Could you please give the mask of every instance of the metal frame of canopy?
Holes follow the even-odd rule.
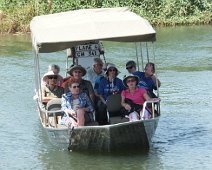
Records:
[[[135,45],[138,68],[139,70],[139,58],[142,62],[142,70],[144,66],[143,62],[145,54],[149,63],[149,52],[147,48],[146,52],[143,48],[148,46],[148,42],[152,42],[156,41],[156,33],[148,21],[132,12],[127,8],[103,8],[101,9],[85,9],[60,13],[34,17],[30,24],[32,43],[34,55],[35,79],[35,92],[37,96],[37,102],[41,120],[44,127],[52,133],[52,127],[48,126],[48,114],[54,113],[46,110],[42,110],[41,102],[42,100],[41,90],[40,59],[39,53],[48,53],[65,50],[94,40],[101,41],[131,42],[135,43]],[[157,126],[158,118],[154,119],[137,123],[140,125],[144,126],[151,131],[150,136],[147,137],[149,142]],[[64,132],[66,134],[67,128],[58,130],[58,134]],[[153,60],[155,60],[154,48],[153,50]],[[107,128],[111,128],[109,124]],[[40,114],[45,113],[44,116]],[[64,134],[60,135],[64,137]]]

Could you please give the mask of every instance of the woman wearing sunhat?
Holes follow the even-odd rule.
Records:
[[[48,72],[51,71],[55,72],[54,73],[59,75],[57,79],[57,85],[60,86],[61,86],[63,82],[63,78],[60,74],[59,76],[60,68],[58,65],[54,64],[50,64],[48,67]],[[42,77],[42,86],[45,86],[46,84],[46,83]]]
[[[61,87],[57,85],[57,81],[60,77],[62,80],[62,77],[58,74],[56,74],[56,73],[52,71],[48,71],[43,77],[43,81],[47,83],[46,84],[42,86],[42,97],[43,103],[47,103],[50,100],[54,98],[61,98],[63,93],[64,93],[64,89]]]
[[[151,101],[155,101],[159,99],[155,98],[150,98],[147,92],[144,88],[141,88],[137,87],[139,81],[139,77],[135,75],[131,74],[129,74],[123,79],[123,83],[124,85],[127,89],[122,91],[121,96],[122,100],[121,101],[121,105],[123,106],[124,110],[124,114],[127,115],[135,111],[137,114],[137,119],[139,116],[138,112],[139,114],[140,110],[141,112],[142,106],[146,100]]]
[[[98,102],[97,115],[97,119],[99,123],[100,124],[102,125],[107,124],[107,117],[106,106],[106,102],[109,96],[114,94],[121,93],[121,92],[124,88],[124,87],[122,82],[123,81],[116,76],[120,73],[114,64],[109,64],[107,65],[107,69],[105,72],[105,77],[101,79],[97,92],[100,99]]]
[[[74,80],[78,81],[80,90],[88,95],[92,101],[93,103],[94,101],[94,90],[92,85],[90,81],[86,80],[85,81],[82,77],[86,75],[86,71],[85,68],[84,68],[80,65],[75,65],[73,66],[69,69],[67,73],[70,75],[70,78],[63,83],[62,86],[63,87],[64,87],[65,92],[68,92],[69,90],[68,84],[71,79],[76,79]]]
[[[120,93],[124,88],[124,87],[122,82],[123,81],[116,76],[120,73],[117,68],[114,64],[110,64],[107,66],[107,70],[105,72],[105,76],[101,81],[99,85],[99,87],[97,91],[98,95],[101,95],[99,96],[103,97],[104,101],[106,101],[108,97],[109,96],[115,93]]]

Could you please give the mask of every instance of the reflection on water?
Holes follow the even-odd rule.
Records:
[[[127,152],[119,153],[84,153],[86,152],[80,153],[68,152],[68,151],[52,149],[48,148],[48,152],[42,152],[40,155],[40,160],[41,158],[45,169],[61,169],[61,167],[64,169],[82,169],[82,167],[88,169],[103,169],[108,170],[119,169],[123,169],[127,170],[132,169],[152,169],[156,166],[161,169],[162,167],[161,162],[160,162],[156,151],[144,152],[135,152],[125,153]],[[51,160],[48,158],[51,157]]]
[[[212,117],[211,113],[212,107],[211,103],[212,97],[211,83],[212,77],[212,55],[211,26],[192,26],[188,27],[164,28],[157,28],[156,60],[157,62],[158,75],[162,83],[160,90],[161,106],[162,115],[157,128],[156,133],[153,139],[153,146],[149,151],[145,152],[136,151],[113,153],[76,153],[65,150],[61,150],[51,145],[39,121],[34,101],[32,100],[34,85],[33,59],[31,53],[31,47],[30,36],[1,36],[0,41],[0,71],[1,75],[0,92],[0,129],[0,147],[1,158],[0,165],[0,169],[93,169],[127,169],[210,169],[212,156],[212,147],[211,143],[212,137],[212,125],[211,121]],[[105,43],[106,56],[109,62],[113,62],[117,64],[121,71],[120,78],[126,73],[125,68],[125,63],[135,55],[134,44],[109,43]],[[57,63],[61,68],[61,74],[65,77],[65,52],[46,54],[41,55],[42,67],[42,74],[47,71],[47,66],[51,63]],[[53,59],[49,57],[53,55]]]

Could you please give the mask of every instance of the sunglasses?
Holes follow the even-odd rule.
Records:
[[[57,79],[57,76],[48,76],[48,79]]]
[[[131,79],[127,80],[127,83],[133,82],[137,81],[134,79]]]
[[[79,84],[78,86],[74,86],[71,88],[75,88],[73,89],[78,88],[79,88]]]
[[[83,73],[80,71],[74,71],[74,73]]]
[[[108,69],[109,72],[116,72],[118,70],[114,69]]]
[[[102,67],[104,65],[99,63],[95,65]]]
[[[132,66],[128,67],[125,68],[128,69],[126,70],[131,69],[134,67]]]

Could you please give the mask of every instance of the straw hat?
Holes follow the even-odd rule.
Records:
[[[135,78],[136,82],[136,87],[138,85],[139,81],[139,77],[135,75],[131,74],[127,75],[126,75],[123,80],[123,83],[125,87],[128,87],[126,81],[127,83],[127,79],[130,78]]]
[[[73,71],[78,70],[80,70],[82,72],[82,76],[84,76],[86,73],[85,67],[84,69],[81,65],[73,65],[75,66],[71,66],[69,70],[66,72],[70,75],[73,76]]]
[[[43,79],[42,77],[43,81],[47,82],[46,81],[48,80],[48,76],[58,76],[57,80],[59,80],[63,79],[62,76],[58,75],[60,74],[56,74],[52,71],[48,71],[48,72],[44,74]]]
[[[114,64],[108,63],[107,66],[105,73],[107,75],[108,74],[108,70],[111,68],[115,68],[117,70],[117,74],[116,77],[120,72]]]

